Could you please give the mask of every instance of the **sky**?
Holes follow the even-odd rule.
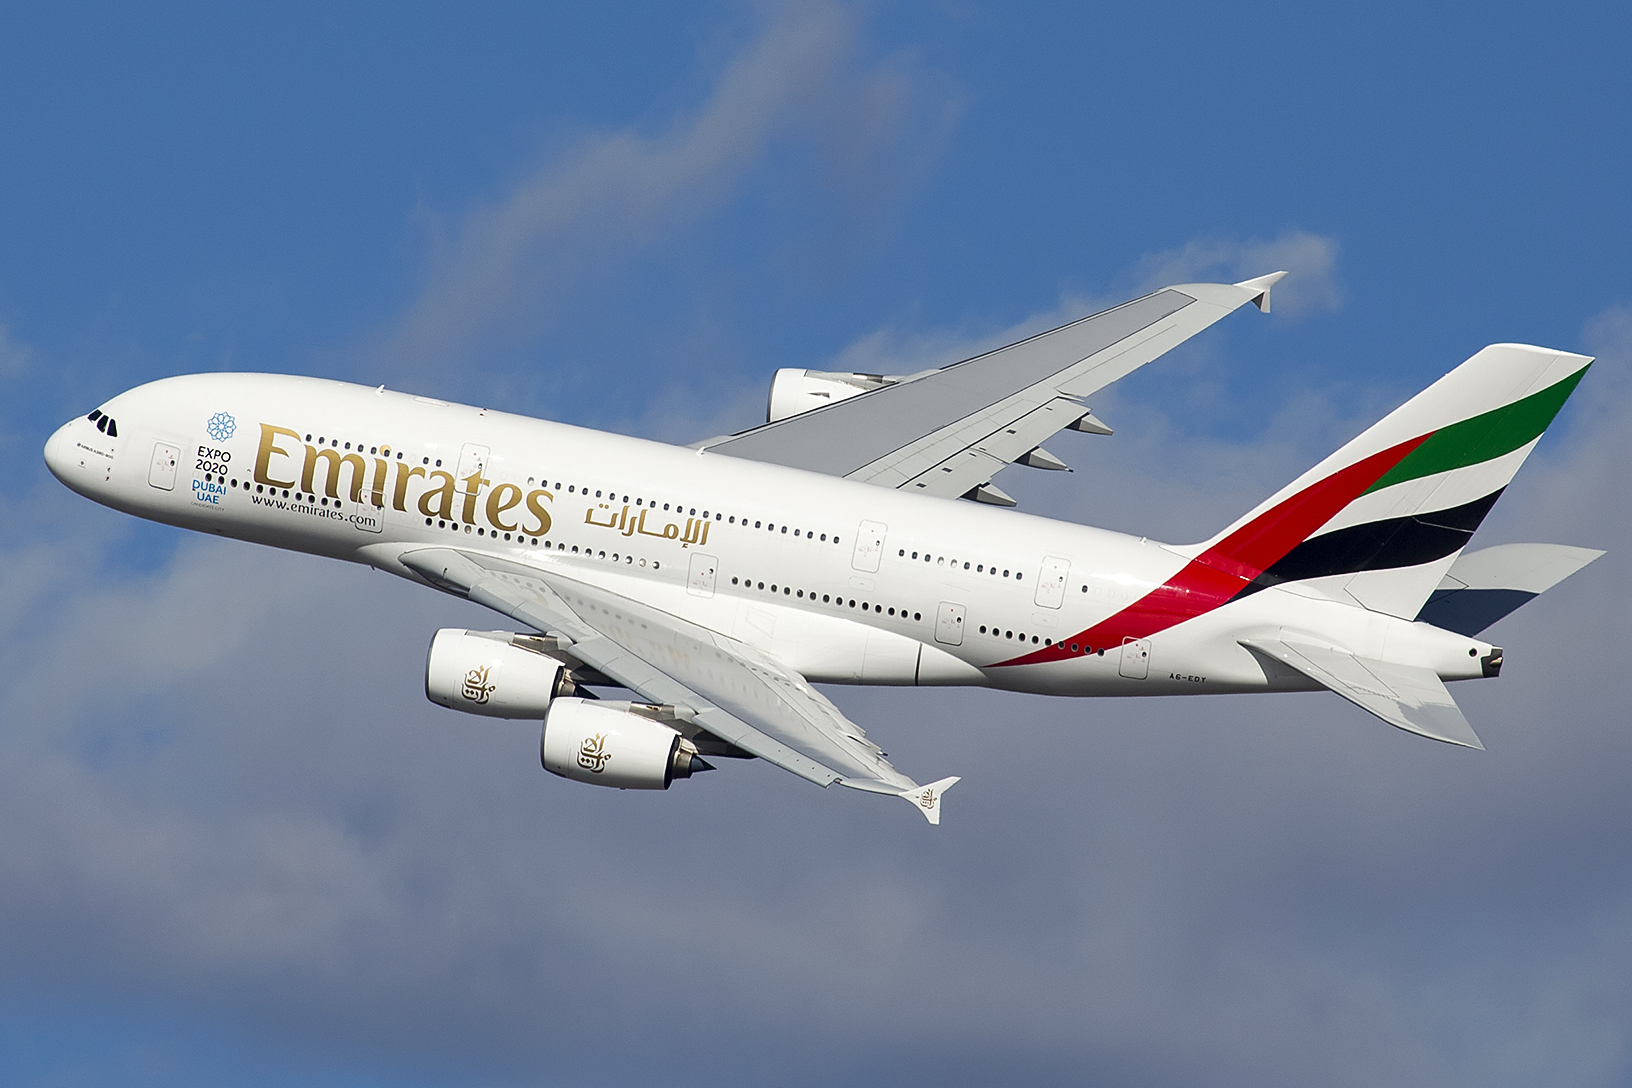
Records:
[[[947,3],[482,4],[54,5],[0,10],[0,458],[0,853],[0,1081],[29,1086],[899,1085],[1374,1086],[1632,1085],[1632,689],[1625,664],[1632,492],[1632,156],[1627,12],[1615,6]],[[39,451],[52,429],[123,389],[166,375],[213,370],[315,373],[679,443],[754,425],[776,367],[907,371],[943,364],[1168,283],[1288,272],[1267,318],[1248,308],[1099,397],[1093,409],[1117,434],[1051,441],[1073,474],[1011,468],[997,481],[1030,511],[1181,543],[1205,538],[1487,343],[1520,340],[1600,358],[1474,543],[1540,540],[1609,549],[1609,555],[1490,631],[1508,657],[1503,676],[1454,691],[1489,750],[1452,749],[1392,730],[1330,694],[1075,701],[980,691],[828,690],[912,774],[963,774],[939,829],[892,805],[749,763],[652,796],[590,789],[539,770],[536,725],[462,718],[423,700],[424,648],[437,627],[498,625],[479,609],[369,570],[145,524],[73,496],[46,472]]]

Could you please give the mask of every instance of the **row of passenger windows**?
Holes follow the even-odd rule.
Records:
[[[1003,638],[1007,640],[1016,640],[1023,643],[1028,641],[1028,637],[1023,631],[1018,634],[1011,630],[1001,630],[993,626],[989,632],[992,638]],[[1073,652],[1082,652],[1104,656],[1107,647],[1101,646],[1096,649],[1091,645],[1085,646],[1076,642],[1071,642],[1068,648]],[[1051,638],[1041,638],[1033,634],[1029,639],[1030,644],[1038,644],[1040,640],[1042,645],[1050,646],[1054,644]],[[977,628],[982,635],[988,634],[988,628],[985,624]]]
[[[1003,631],[993,626],[990,630],[991,636],[995,638],[1000,637],[1011,640],[1016,639],[1023,643],[1027,641],[1028,637],[1023,631],[1016,636],[1014,631]],[[1033,644],[1053,645],[1052,639],[1031,635],[1029,641]],[[978,630],[983,635],[988,633],[987,625],[981,625]]]
[[[590,558],[607,559],[614,563],[621,562],[626,565],[634,565],[655,570],[661,569],[661,562],[616,552],[609,554],[604,550],[599,551],[574,545],[569,548],[564,542],[556,541],[553,546],[556,551]],[[551,540],[531,537],[521,533],[501,532],[476,526],[474,530],[475,535],[489,537],[519,544],[537,547],[541,542],[546,551],[552,548]],[[446,528],[456,533],[461,532],[468,535],[472,533],[472,526],[440,519],[426,518],[427,527],[433,524],[438,528]]]
[[[971,569],[971,563],[965,560],[962,564],[962,570],[968,571],[972,569],[976,573],[988,573],[993,576],[998,576],[999,570],[995,565],[989,568],[982,563],[975,563]],[[955,559],[948,560],[945,556],[937,557],[925,552],[922,556],[923,561],[941,566],[949,565],[954,568],[958,568],[959,560]],[[1023,580],[1022,572],[1014,571],[1012,577],[1017,581]],[[915,561],[921,557],[919,551],[911,551],[910,558]],[[898,557],[908,558],[907,549],[898,549]],[[1005,569],[1000,573],[1003,578],[1011,577],[1011,570]]]
[[[303,493],[297,490],[292,493],[289,489],[282,489],[280,497],[311,503],[320,503],[326,506],[331,505],[338,509],[342,504],[339,498],[331,499]],[[233,488],[240,488],[247,493],[251,486],[247,481],[241,483],[235,478],[228,479],[227,477],[206,472],[204,475],[206,482],[216,482],[227,483]],[[261,484],[256,484],[253,489],[258,493],[269,493],[275,496],[280,495],[280,489],[273,487],[269,488]]]
[[[798,599],[807,599],[813,603],[817,600],[817,595],[814,591],[798,590],[785,586],[779,587],[773,582],[769,587],[769,592],[775,594],[779,592],[785,596],[792,596]],[[906,619],[909,614],[907,609],[876,605],[863,600],[859,606],[861,610],[882,613]],[[858,602],[854,599],[846,600],[842,595],[835,599],[829,594],[821,594],[820,601],[825,604],[831,603],[838,607],[857,608]],[[767,589],[766,583],[762,581],[756,582],[751,579],[743,581],[736,577],[732,577],[732,584],[762,591]],[[915,621],[921,621],[922,615],[918,612],[911,612],[911,618]]]
[[[332,439],[319,435],[316,440],[316,444],[321,446],[326,444],[333,448],[342,448],[348,451],[353,450],[353,443],[349,441],[343,443],[338,439]],[[368,446],[368,454],[392,457],[392,451],[389,446]],[[355,452],[363,453],[364,444],[358,441],[355,445]],[[307,443],[313,442],[313,436],[309,432],[304,439]],[[403,460],[403,453],[399,450],[395,455],[395,459]],[[429,464],[429,458],[424,458],[422,463]],[[442,465],[438,459],[437,466]]]

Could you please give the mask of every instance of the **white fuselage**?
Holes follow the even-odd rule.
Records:
[[[753,645],[819,682],[980,685],[1058,695],[1143,695],[1312,689],[1303,675],[1267,664],[1236,640],[1288,630],[1369,657],[1431,667],[1445,680],[1477,677],[1489,644],[1375,612],[1304,587],[1274,588],[1213,609],[1146,638],[1044,663],[1005,664],[1056,643],[1065,644],[1149,594],[1183,568],[1193,552],[1126,535],[967,502],[917,496],[828,476],[401,393],[312,378],[226,373],[170,378],[138,387],[104,404],[116,438],[82,417],[62,427],[46,447],[47,462],[63,483],[98,502],[141,517],[199,531],[367,564],[420,582],[398,557],[417,548],[450,546],[553,567]]]

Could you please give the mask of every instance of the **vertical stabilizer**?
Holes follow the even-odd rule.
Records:
[[[1197,562],[1249,581],[1241,596],[1281,583],[1318,580],[1325,592],[1346,597],[1369,609],[1408,619],[1415,617],[1592,363],[1589,357],[1524,345],[1496,344],[1485,348],[1260,505],[1198,551]]]

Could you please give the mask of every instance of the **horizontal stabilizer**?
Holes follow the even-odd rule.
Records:
[[[1454,563],[1415,619],[1471,638],[1606,553],[1600,550],[1553,544],[1523,543],[1497,546],[1463,554]]]
[[[1241,645],[1285,664],[1392,725],[1434,740],[1483,750],[1483,746],[1437,674],[1429,669],[1362,659],[1343,651],[1276,639],[1252,638],[1240,640]]]

